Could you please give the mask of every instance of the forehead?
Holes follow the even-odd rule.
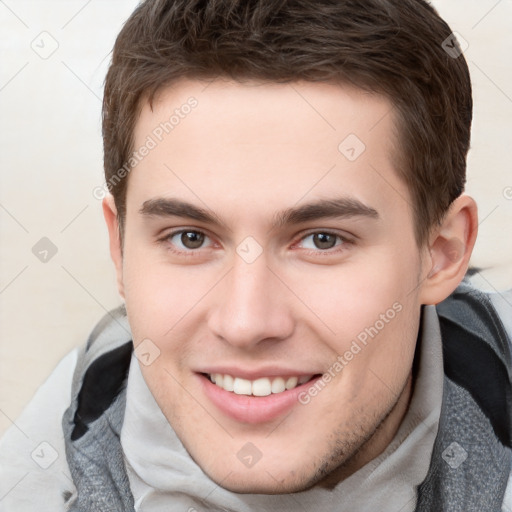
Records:
[[[212,82],[182,81],[164,89],[156,96],[152,105],[144,104],[134,132],[134,149],[140,153],[145,146],[149,148],[129,175],[128,194],[139,204],[155,196],[177,196],[195,202],[201,201],[214,210],[225,209],[226,214],[236,215],[241,206],[246,211],[260,211],[288,207],[306,198],[328,197],[335,192],[390,209],[410,210],[408,191],[394,170],[395,125],[393,108],[386,98],[346,86],[303,82],[284,84],[254,82],[242,83],[217,79]]]

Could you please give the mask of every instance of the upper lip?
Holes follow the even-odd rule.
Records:
[[[295,377],[308,376],[312,376],[323,372],[298,370],[289,368],[269,367],[257,369],[246,369],[238,367],[228,366],[215,366],[197,370],[198,373],[209,374],[209,375],[216,374],[225,374],[249,380],[255,380],[261,378],[288,377],[297,376]]]

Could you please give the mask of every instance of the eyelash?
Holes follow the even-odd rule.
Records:
[[[197,250],[193,249],[181,250],[173,248],[173,244],[169,241],[175,236],[180,235],[184,233],[195,233],[203,235],[209,240],[211,240],[211,238],[208,234],[203,231],[196,229],[188,228],[182,229],[184,228],[168,233],[164,236],[158,239],[157,241],[165,246],[165,248],[173,253],[181,256],[190,257],[195,257],[200,255],[200,249],[203,249],[203,247],[198,248]]]
[[[322,234],[336,237],[336,243],[333,248],[323,249],[302,249],[306,254],[313,255],[324,255],[326,256],[336,254],[346,250],[354,244],[354,240],[335,232],[327,230],[315,230],[301,235],[298,241],[291,243],[294,250],[299,243],[316,234]],[[202,235],[213,243],[210,236],[205,232],[201,230],[190,228],[184,228],[168,233],[156,241],[165,245],[166,249],[175,254],[186,257],[196,257],[200,255],[202,247],[195,249],[180,250],[173,247],[173,245],[170,241],[173,237],[189,232]]]
[[[301,235],[298,241],[293,243],[291,247],[295,247],[298,243],[303,242],[309,237],[320,234],[325,235],[336,237],[336,243],[334,247],[322,250],[318,248],[316,249],[302,249],[309,254],[320,255],[324,255],[326,256],[340,253],[348,248],[347,246],[353,245],[354,241],[345,236],[335,232],[327,230],[315,230]]]

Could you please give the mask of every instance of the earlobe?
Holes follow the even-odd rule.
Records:
[[[117,279],[117,284],[120,295],[124,298],[123,271],[123,266],[122,245],[119,229],[119,225],[116,206],[112,194],[107,194],[102,203],[104,217],[108,228],[110,252],[112,260],[115,266]]]
[[[462,280],[467,270],[476,239],[478,227],[477,208],[475,201],[467,195],[462,195],[453,202],[441,225],[436,228],[430,237],[428,250],[429,256],[425,262],[425,275],[420,298],[422,304],[437,304],[449,296]]]

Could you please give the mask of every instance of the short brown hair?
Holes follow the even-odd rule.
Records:
[[[147,0],[140,4],[127,21],[116,40],[111,64],[106,78],[103,111],[104,164],[106,181],[115,199],[122,234],[126,210],[126,177],[112,186],[116,173],[127,165],[133,150],[133,133],[143,102],[150,101],[160,89],[181,78],[204,79],[222,76],[240,81],[253,79],[280,82],[304,80],[347,83],[387,97],[396,109],[398,138],[397,172],[407,185],[412,197],[417,241],[419,245],[424,243],[431,227],[442,220],[451,203],[464,189],[472,113],[471,84],[467,65],[454,40],[450,28],[424,0]]]

